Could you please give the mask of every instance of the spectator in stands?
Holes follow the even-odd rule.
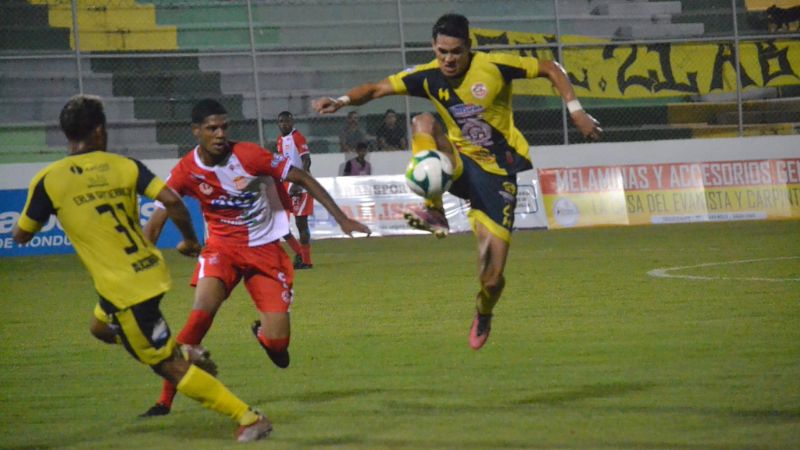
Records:
[[[339,135],[341,151],[345,154],[345,159],[349,159],[356,156],[356,145],[361,142],[366,142],[367,138],[366,134],[359,121],[359,114],[355,111],[350,111],[347,116],[347,123]]]
[[[376,135],[378,150],[407,150],[406,128],[399,123],[396,112],[392,109],[388,109],[384,115],[383,122],[377,130]]]
[[[368,147],[366,142],[359,142],[356,147],[357,156],[347,161],[344,168],[343,175],[348,176],[371,175],[372,171],[370,162],[365,159],[368,151]]]

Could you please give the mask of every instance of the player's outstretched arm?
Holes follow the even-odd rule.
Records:
[[[386,96],[396,94],[388,78],[375,83],[366,83],[355,87],[351,89],[344,95],[338,98],[324,97],[312,101],[312,106],[319,114],[328,114],[333,113],[345,106],[350,105],[361,105],[373,100]]]
[[[557,61],[539,60],[539,76],[548,78],[566,103],[569,110],[570,116],[575,125],[584,137],[590,140],[596,141],[602,137],[603,131],[599,126],[599,122],[590,115],[584,111],[578,100],[571,83],[564,69]]]
[[[156,208],[147,221],[144,226],[143,229],[144,234],[147,239],[154,244],[156,244],[159,238],[168,217],[166,209],[161,207],[156,207]]]
[[[348,217],[335,202],[325,188],[313,177],[307,172],[296,167],[292,167],[286,176],[286,180],[300,185],[307,190],[309,194],[323,205],[326,209],[335,219],[345,234],[351,237],[353,232],[359,232],[371,235],[371,230],[365,225]]]
[[[164,215],[169,217],[173,221],[184,239],[177,246],[178,251],[184,255],[193,257],[199,255],[201,248],[193,228],[190,215],[186,207],[181,198],[177,193],[167,186],[160,191],[156,199],[163,204],[166,209]],[[162,230],[166,216],[163,220],[156,218],[162,221],[158,229],[158,234],[153,235],[156,240]],[[147,234],[149,240],[152,234]]]

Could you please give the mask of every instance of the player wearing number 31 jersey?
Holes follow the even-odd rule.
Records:
[[[139,161],[102,151],[94,151],[70,156],[51,164],[37,174],[31,182],[28,200],[19,221],[19,228],[29,231],[38,231],[51,214],[56,214],[77,253],[93,278],[97,292],[117,308],[126,308],[165,292],[170,286],[170,277],[161,253],[143,235],[140,227],[137,194],[155,198],[166,185]],[[113,252],[108,242],[118,244],[123,250]]]
[[[228,416],[239,423],[237,441],[247,442],[266,438],[272,430],[271,422],[263,415],[253,410],[213,376],[214,365],[199,346],[177,345],[160,310],[160,302],[170,286],[170,277],[161,254],[145,236],[139,222],[138,193],[156,199],[165,206],[168,217],[175,223],[183,238],[177,249],[188,257],[198,255],[200,248],[188,211],[178,195],[138,161],[106,152],[107,138],[105,114],[101,99],[91,96],[75,96],[65,105],[60,114],[60,125],[69,142],[69,156],[47,166],[32,179],[26,204],[11,234],[17,243],[28,243],[52,215],[56,215],[94,281],[99,296],[90,330],[97,339],[110,344],[120,344],[134,357],[175,386],[177,391],[201,403],[207,408]],[[105,380],[108,386],[119,386],[116,380]]]

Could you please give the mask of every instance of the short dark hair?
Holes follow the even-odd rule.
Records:
[[[59,116],[60,126],[69,141],[82,141],[89,137],[94,130],[99,126],[105,126],[106,122],[106,118],[102,101],[99,96],[85,95],[76,95],[71,98],[62,109]]]
[[[196,103],[191,112],[191,120],[193,124],[200,124],[208,117],[212,115],[226,115],[227,111],[221,103],[213,99],[204,99]]]
[[[390,114],[397,114],[396,111],[390,108],[391,109],[387,109],[384,114],[384,117],[388,116]]]
[[[289,111],[281,111],[278,115],[279,118],[284,117],[286,117],[293,118],[293,114]]]
[[[468,45],[470,41],[469,28],[469,21],[465,16],[453,13],[449,13],[441,16],[434,25],[432,31],[432,36],[434,40],[440,34],[461,39],[463,39]]]
[[[362,141],[361,141],[356,144],[356,149],[368,149],[368,145],[366,142]]]

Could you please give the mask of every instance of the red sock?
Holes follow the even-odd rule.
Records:
[[[158,401],[158,403],[162,404],[171,409],[172,404],[177,392],[176,387],[169,381],[165,379],[163,383],[161,395]]]
[[[285,241],[290,247],[294,252],[295,254],[300,255],[301,255],[302,258],[302,252],[303,252],[300,244],[298,240],[291,234],[290,234],[285,237],[284,238]]]
[[[201,310],[192,310],[186,324],[176,339],[178,343],[182,344],[199,345],[213,323],[213,317],[209,312]]]
[[[301,256],[304,264],[312,264],[311,257],[311,247],[310,243],[308,244],[300,244],[302,245],[302,249]]]
[[[176,339],[179,344],[199,345],[213,323],[213,316],[208,312],[201,310],[192,310],[186,324]],[[177,392],[176,388],[172,383],[165,379],[163,383],[161,395],[158,402],[170,408],[172,405]]]
[[[272,351],[279,352],[287,350],[290,342],[290,337],[279,339],[269,339],[263,336],[263,331],[258,333],[258,338],[261,343]]]

